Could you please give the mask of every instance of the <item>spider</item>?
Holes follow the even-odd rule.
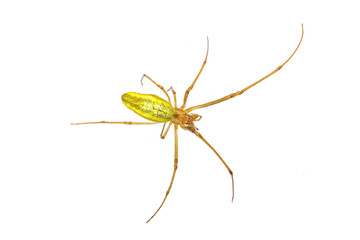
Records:
[[[199,132],[194,123],[195,122],[200,120],[201,116],[192,112],[197,109],[211,106],[240,95],[249,89],[280,70],[294,55],[297,51],[302,41],[304,33],[303,24],[302,27],[302,34],[299,43],[289,58],[274,70],[259,80],[241,90],[223,97],[219,99],[202,104],[187,108],[186,107],[187,100],[190,92],[193,88],[201,73],[207,61],[209,49],[209,40],[207,37],[207,50],[204,62],[203,63],[198,74],[190,86],[186,91],[184,95],[183,104],[179,107],[177,106],[176,93],[172,87],[165,91],[164,87],[158,84],[148,76],[144,74],[141,79],[141,85],[144,78],[146,78],[156,85],[166,96],[168,100],[165,100],[156,95],[150,94],[142,94],[133,92],[129,92],[122,95],[122,100],[125,106],[142,117],[153,122],[122,122],[106,121],[94,122],[72,123],[72,125],[89,124],[116,124],[139,125],[146,125],[164,123],[160,136],[162,140],[165,138],[171,126],[174,125],[175,146],[174,167],[170,183],[162,202],[155,212],[147,221],[147,223],[159,212],[167,198],[172,186],[177,169],[178,163],[178,127],[191,132],[200,139],[216,154],[228,171],[231,177],[232,185],[232,202],[234,198],[234,183],[233,172],[227,164],[219,154]],[[171,90],[174,98],[174,107],[167,92],[167,91]],[[165,131],[166,123],[169,123],[166,129]]]

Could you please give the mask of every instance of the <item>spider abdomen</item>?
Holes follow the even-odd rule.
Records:
[[[161,98],[156,95],[150,94],[142,94],[133,92],[129,92],[122,95],[122,100],[125,106],[136,113],[142,117],[151,121],[160,122],[167,122],[173,119],[175,111],[171,104],[165,100]]]

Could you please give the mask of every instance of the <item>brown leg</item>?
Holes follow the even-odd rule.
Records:
[[[173,173],[170,184],[167,191],[166,190],[166,194],[160,206],[157,210],[152,216],[146,223],[147,223],[156,215],[163,205],[171,189],[173,183],[177,168],[178,162],[178,125],[175,124],[174,126],[175,132],[175,151],[174,164],[174,168]]]
[[[161,139],[164,139],[166,136],[169,130],[173,123],[171,122],[170,122],[164,134],[164,131],[166,123],[163,126],[162,131],[160,135]],[[176,93],[171,86],[168,91],[171,90],[172,90],[174,98],[174,104],[175,108],[177,108]]]
[[[296,48],[289,58],[281,65],[279,66],[274,70],[270,73],[264,77],[245,88],[239,91],[228,95],[222,98],[203,104],[191,107],[185,110],[186,113],[188,113],[196,109],[198,109],[210,106],[225,101],[242,94],[243,93],[257,84],[261,82],[275,73],[281,69],[294,55],[298,49],[302,41],[304,33],[303,26],[302,24],[302,33],[301,38]]]
[[[163,127],[162,131],[160,135],[161,139],[164,139],[166,136],[169,130],[172,125],[172,123],[170,122],[164,134],[163,133],[165,128],[166,122],[163,126]]]
[[[164,139],[166,136],[169,130],[173,123],[171,122],[170,122],[164,134],[164,131],[166,123],[163,126],[162,131],[160,135],[161,139]],[[171,86],[168,91],[171,90],[172,90],[174,98],[174,104],[175,108],[177,108],[176,93]]]
[[[88,124],[118,124],[135,125],[143,125],[158,124],[158,122],[133,122],[129,121],[125,122],[121,122],[105,121],[100,121],[98,122],[91,122],[75,123],[71,123],[71,125],[75,125]]]
[[[169,96],[165,90],[164,87],[158,84],[148,76],[147,76],[145,73],[141,79],[141,83],[142,85],[142,81],[145,76],[147,78],[152,82],[163,91],[166,95],[170,104],[171,104],[171,101]]]
[[[225,166],[230,174],[231,175],[232,185],[232,202],[234,198],[234,184],[233,173],[232,171],[226,163],[213,147],[205,140],[201,134],[194,129],[189,130],[192,132],[203,141],[210,147],[219,158]]]
[[[176,93],[172,87],[173,86],[171,86],[168,91],[171,90],[172,90],[173,95],[174,99],[174,108],[177,108],[177,104]]]
[[[191,91],[200,75],[207,61],[208,54],[209,50],[209,40],[207,37],[207,51],[205,59],[199,72],[192,84],[190,86],[185,93],[184,97],[183,106],[182,104],[181,109],[184,109],[186,105],[187,99],[190,91]]]

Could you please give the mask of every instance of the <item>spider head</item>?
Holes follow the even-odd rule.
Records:
[[[191,113],[190,114],[185,112],[184,110],[177,108],[176,107],[174,117],[172,120],[173,123],[176,124],[180,125],[181,128],[191,131],[197,130],[199,129],[195,127],[194,122],[195,121],[199,121],[201,118],[201,116],[197,114]]]

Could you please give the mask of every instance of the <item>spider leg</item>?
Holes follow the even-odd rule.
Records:
[[[170,122],[164,134],[164,131],[166,123],[163,126],[162,131],[160,135],[161,139],[164,139],[166,136],[169,130],[173,123],[171,122]],[[172,90],[174,98],[174,104],[175,108],[177,108],[176,93],[171,86],[168,91],[171,90]]]
[[[164,131],[166,123],[163,125],[162,131],[160,135],[161,139],[164,139],[166,136],[169,130],[173,123],[170,122],[164,134]]]
[[[228,95],[219,99],[203,104],[191,107],[185,110],[186,113],[188,113],[196,109],[198,109],[210,106],[230,99],[239,95],[240,95],[246,91],[264,80],[280,70],[294,55],[297,51],[300,46],[301,43],[304,35],[304,31],[303,26],[302,24],[302,34],[299,42],[296,48],[289,58],[274,70],[270,73],[265,76],[259,80],[255,82],[243,89],[234,93]]]
[[[174,107],[177,108],[177,107],[176,92],[174,90],[172,86],[168,89],[169,90],[167,91],[172,90],[173,95],[174,99]]]
[[[156,215],[163,205],[171,189],[173,183],[177,168],[178,162],[178,125],[175,124],[174,126],[175,134],[175,151],[174,164],[174,168],[173,173],[170,184],[167,191],[166,190],[166,194],[160,206],[152,216],[148,220],[146,223],[147,223]]]
[[[75,125],[88,124],[118,124],[135,125],[143,125],[158,124],[158,122],[133,122],[129,121],[123,122],[104,121],[101,121],[97,122],[91,122],[75,123],[71,123],[71,125]]]
[[[208,54],[209,50],[209,40],[207,36],[207,51],[205,59],[199,72],[195,79],[188,89],[186,91],[184,97],[183,106],[182,104],[181,109],[184,109],[186,105],[187,99],[190,91],[191,91],[200,75],[207,61]]]
[[[171,104],[171,102],[170,98],[168,94],[165,90],[164,87],[158,84],[148,76],[147,76],[145,73],[141,79],[141,85],[144,77],[148,78],[151,82],[152,82],[163,91],[166,95],[170,104]]]
[[[202,135],[193,128],[190,128],[192,129],[188,129],[192,132],[210,147],[219,158],[227,169],[231,176],[232,184],[232,202],[234,198],[234,184],[233,173],[232,171],[226,163],[213,147],[206,141]]]

